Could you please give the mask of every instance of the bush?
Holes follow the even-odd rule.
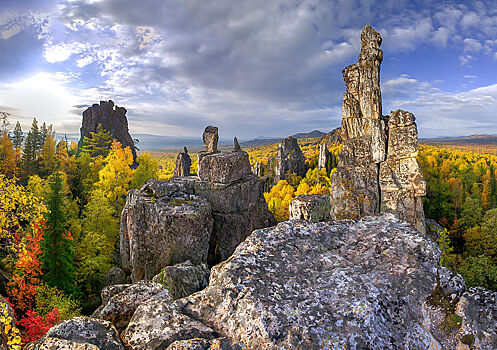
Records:
[[[38,315],[45,316],[49,314],[56,307],[61,321],[64,320],[79,316],[81,315],[81,309],[77,301],[74,300],[71,296],[67,296],[56,288],[45,285],[38,288],[36,298],[36,308],[35,310]]]

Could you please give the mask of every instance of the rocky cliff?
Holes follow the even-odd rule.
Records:
[[[380,82],[380,66],[383,59],[383,53],[380,47],[383,38],[370,26],[364,26],[361,35],[361,49],[358,62],[345,68],[342,73],[347,90],[343,98],[341,136],[343,140],[343,148],[338,162],[337,171],[332,177],[332,218],[355,218],[381,212],[390,212],[413,224],[424,233],[424,217],[421,198],[426,193],[426,185],[416,159],[417,151],[417,129],[414,116],[409,112],[398,110],[387,116],[382,116],[382,108]]]
[[[111,343],[113,348],[146,349],[387,349],[495,349],[497,345],[497,294],[480,289],[467,290],[461,277],[440,266],[441,253],[436,243],[390,213],[361,219],[315,223],[302,220],[284,222],[275,227],[257,230],[238,246],[230,258],[212,268],[208,288],[174,302],[167,290],[152,282],[111,288],[103,295],[105,320],[67,321],[55,327],[34,349],[42,349],[43,342],[63,341],[93,344]],[[116,347],[120,341],[115,329],[120,330],[123,343]],[[116,328],[108,326],[109,319]]]
[[[305,158],[299,146],[296,138],[290,136],[281,141],[278,145],[277,154],[275,158],[274,177],[274,184],[284,179],[286,174],[290,173],[294,173],[301,177],[305,177],[307,170],[307,166],[305,162]]]
[[[125,147],[129,147],[132,151],[134,159],[136,159],[136,148],[128,128],[128,121],[126,116],[127,110],[123,107],[115,106],[113,101],[109,100],[110,101],[100,101],[100,104],[94,104],[83,112],[83,119],[80,131],[81,137],[79,143],[80,147],[85,137],[90,137],[92,132],[96,132],[98,125],[101,124],[103,129],[110,132],[114,138],[118,141]]]

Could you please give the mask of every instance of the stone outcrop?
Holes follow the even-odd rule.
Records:
[[[132,281],[149,280],[159,273],[163,267],[189,260],[196,264],[206,262],[208,253],[213,224],[211,204],[205,199],[193,194],[184,186],[178,186],[170,182],[162,182],[155,180],[150,180],[139,190],[132,190],[128,193],[121,219],[121,229],[120,250],[122,267],[131,277]]]
[[[193,265],[188,259],[186,262],[180,263],[173,266],[166,266],[158,275],[154,276],[153,281],[161,284],[170,292],[173,299],[177,299],[185,297],[203,289],[208,285],[209,275],[210,272],[205,263],[199,266]]]
[[[138,191],[132,190],[128,194],[121,221],[121,257],[124,270],[131,275],[133,281],[151,279],[165,267],[190,260],[195,266],[206,262],[211,266],[229,257],[235,249],[253,230],[274,225],[276,222],[264,199],[264,184],[256,175],[252,174],[247,153],[243,151],[225,152],[208,152],[208,149],[215,149],[213,143],[218,138],[216,127],[208,127],[204,133],[206,144],[206,151],[199,154],[198,163],[198,176],[176,177],[168,182],[150,180]]]
[[[186,147],[184,147],[184,152],[179,153],[176,158],[175,163],[175,169],[174,176],[177,177],[186,176],[190,176],[191,160]]]
[[[54,349],[89,350],[103,349],[112,350],[123,350],[125,349],[121,341],[119,334],[115,328],[110,322],[86,317],[78,317],[59,323],[53,327],[39,340],[31,343],[26,346],[25,350],[50,350]]]
[[[286,174],[290,173],[294,173],[301,177],[305,177],[307,170],[307,166],[305,162],[305,158],[299,146],[296,138],[289,136],[280,142],[277,149],[277,154],[275,158],[274,177],[274,182],[276,183],[284,179]]]
[[[219,138],[218,135],[218,128],[214,126],[207,126],[204,131],[203,135],[203,139],[204,147],[206,148],[206,152],[211,153],[215,153],[219,152],[217,147]]]
[[[326,143],[321,143],[319,146],[318,164],[318,168],[321,169],[328,169],[330,165],[331,159],[331,154],[328,149]]]
[[[151,281],[141,281],[136,284],[126,286],[123,290],[113,295],[112,294],[117,291],[114,287],[112,292],[110,293],[104,289],[102,293],[102,298],[103,304],[92,315],[93,318],[109,321],[121,332],[125,329],[136,310],[142,303],[154,298],[162,300],[172,300],[170,293],[162,284]]]
[[[299,195],[293,200],[291,202],[289,206],[289,220],[297,220],[301,219],[316,222],[330,220],[330,216],[331,206],[330,196],[324,195]]]
[[[94,104],[83,112],[83,119],[80,130],[81,137],[79,143],[80,148],[85,137],[91,137],[91,132],[95,132],[101,123],[103,129],[110,132],[114,138],[118,141],[125,147],[130,147],[133,154],[133,159],[136,159],[136,148],[128,128],[128,121],[126,116],[127,110],[123,107],[115,106],[113,101],[109,100],[110,101],[100,101],[100,104]]]
[[[140,303],[121,337],[127,349],[248,349],[448,349],[497,349],[497,293],[475,288],[467,290],[463,278],[440,265],[441,251],[435,242],[392,214],[385,213],[356,220],[314,222],[299,220],[286,221],[276,226],[255,231],[239,245],[231,257],[212,268],[208,288],[176,301],[167,296],[159,298],[160,293]],[[107,322],[91,319],[86,324],[77,318],[55,326],[42,341],[49,337],[93,345],[107,349],[121,349],[116,329]],[[109,287],[104,299],[110,300],[130,286]],[[102,346],[103,342],[119,346]]]
[[[332,174],[331,196],[332,200],[332,217],[338,219],[359,217],[384,212],[390,212],[411,223],[424,233],[424,217],[421,199],[425,194],[426,186],[416,159],[417,151],[417,130],[414,117],[411,113],[399,110],[393,112],[388,116],[382,116],[382,109],[380,83],[380,69],[383,53],[380,47],[382,38],[371,26],[364,26],[361,35],[361,49],[358,62],[345,68],[342,73],[347,90],[343,98],[341,136],[343,140],[343,147],[339,159],[336,173]]]

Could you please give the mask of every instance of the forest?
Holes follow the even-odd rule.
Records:
[[[79,315],[89,315],[98,306],[100,290],[106,285],[110,268],[119,265],[119,220],[128,190],[139,188],[150,178],[166,180],[173,176],[175,154],[140,152],[134,165],[131,149],[122,147],[106,130],[99,128],[79,144],[58,138],[52,126],[38,123],[34,118],[29,130],[24,133],[18,121],[15,125],[7,113],[1,113],[0,126],[0,294],[9,296],[7,301],[15,311],[17,328],[11,327],[5,303],[0,303],[1,309],[0,322],[5,324],[5,334],[12,349],[20,349],[23,344],[39,338],[55,323]],[[422,168],[428,189],[424,204],[426,216],[438,222],[443,228],[438,241],[443,253],[442,263],[463,276],[468,286],[482,286],[497,291],[497,154],[476,152],[462,147],[420,145],[418,160]],[[288,206],[292,199],[301,194],[329,194],[330,176],[335,170],[342,145],[335,143],[327,145],[333,159],[329,169],[317,169],[319,145],[328,139],[322,138],[298,139],[309,169],[304,178],[291,174],[273,186],[268,186],[265,195],[266,202],[278,221],[288,220]],[[275,154],[277,144],[247,149],[251,164],[258,162],[268,169]],[[192,154],[192,173],[196,173],[196,155]]]

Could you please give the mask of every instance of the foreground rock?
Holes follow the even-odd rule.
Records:
[[[296,220],[301,219],[316,222],[330,220],[330,216],[331,206],[330,196],[324,195],[298,195],[295,199],[291,201],[289,208],[289,220]]]
[[[100,101],[100,104],[94,104],[83,112],[83,118],[82,125],[80,129],[81,138],[78,145],[81,147],[85,137],[91,137],[91,132],[96,132],[99,125],[101,125],[104,130],[108,131],[112,134],[113,138],[119,141],[123,147],[130,147],[133,154],[133,159],[136,160],[136,148],[129,132],[127,118],[126,116],[127,110],[122,107],[115,106],[113,101],[109,100],[110,101]]]
[[[209,288],[177,301],[183,312],[249,349],[311,349],[334,348],[371,349],[453,349],[469,332],[475,337],[474,344],[486,344],[481,349],[494,349],[497,345],[493,337],[496,329],[489,324],[497,321],[494,309],[477,306],[468,307],[472,311],[461,312],[462,321],[448,328],[442,323],[454,318],[454,311],[440,306],[448,304],[476,305],[479,297],[466,293],[459,299],[465,288],[463,279],[439,266],[440,250],[434,242],[409,225],[401,222],[390,213],[357,221],[314,223],[306,221],[288,221],[271,228],[256,231],[239,246],[231,258],[212,268]],[[433,296],[438,291],[447,302],[434,303]],[[488,314],[488,321],[481,318]],[[465,297],[472,301],[464,302]]]
[[[205,263],[199,266],[194,265],[189,261],[171,266],[167,266],[157,275],[153,279],[153,281],[161,284],[170,292],[173,299],[183,298],[203,289],[208,286],[209,274],[210,272]]]
[[[25,348],[28,350],[43,350],[48,349],[53,350],[57,349],[90,350],[98,349],[115,350],[125,350],[117,331],[110,322],[84,317],[77,317],[60,323],[51,328],[39,341],[31,343]]]
[[[186,147],[184,147],[184,152],[178,153],[178,154],[175,161],[175,170],[174,175],[175,177],[182,176],[190,176],[191,160]]]
[[[370,26],[365,26],[361,33],[361,49],[358,62],[343,69],[343,77],[346,87],[346,92],[343,97],[341,136],[343,140],[343,147],[339,159],[336,173],[332,174],[331,196],[332,200],[332,217],[336,219],[353,218],[384,212],[390,212],[411,223],[424,233],[425,227],[421,197],[425,195],[426,187],[417,159],[417,129],[414,116],[408,112],[399,110],[391,112],[389,116],[382,116],[382,108],[380,82],[380,66],[383,59],[383,53],[380,47],[383,38]]]
[[[103,320],[109,321],[116,327],[119,332],[123,331],[127,326],[136,309],[143,303],[153,298],[168,301],[172,300],[170,293],[166,290],[162,284],[150,281],[141,281],[136,284],[128,286],[121,291],[117,290],[118,292],[114,294],[105,289],[102,293],[102,298],[103,302],[102,306],[93,313],[92,317]],[[116,292],[117,287],[108,288]]]

